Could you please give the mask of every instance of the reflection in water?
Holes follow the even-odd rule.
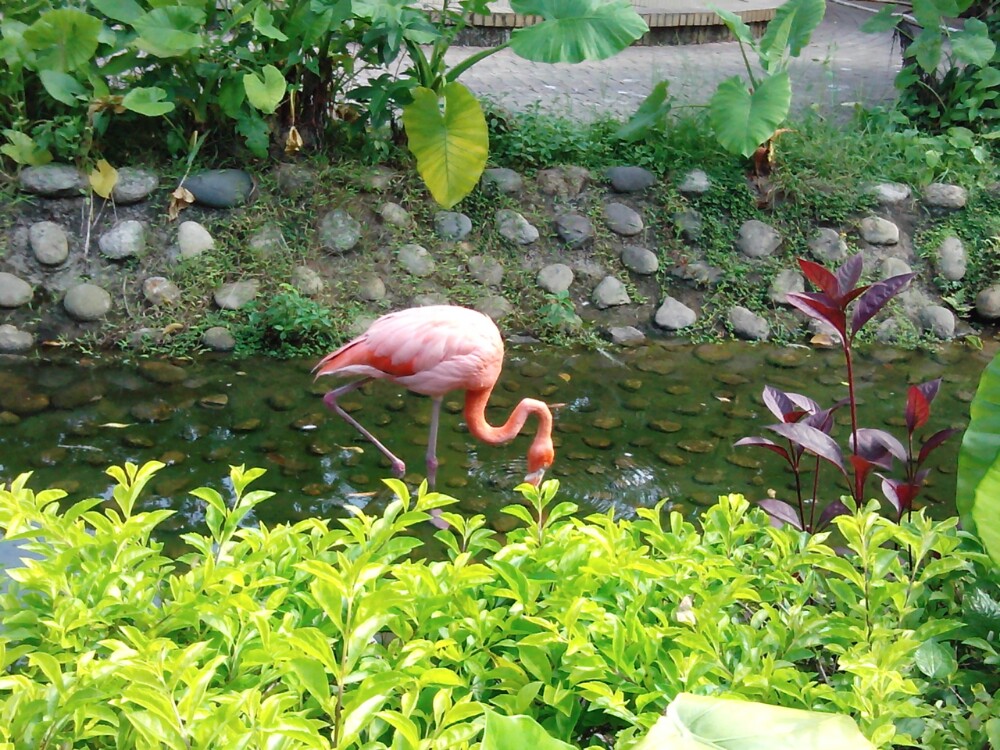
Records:
[[[320,397],[336,380],[312,381],[309,362],[247,361],[207,358],[192,362],[145,361],[137,363],[7,362],[0,371],[0,481],[7,482],[22,471],[34,470],[31,487],[62,486],[75,498],[108,494],[110,481],[101,470],[112,463],[160,460],[168,464],[147,492],[146,508],[171,507],[178,513],[165,525],[176,534],[201,523],[202,503],[187,492],[200,484],[221,487],[232,463],[269,469],[257,486],[277,491],[277,497],[257,508],[257,518],[269,523],[341,514],[345,502],[376,509],[388,500],[380,478],[389,475],[388,463],[347,425],[326,410]],[[657,344],[609,353],[514,348],[486,413],[492,422],[502,421],[520,398],[531,396],[561,405],[555,411],[556,462],[549,474],[562,482],[561,498],[579,503],[584,512],[613,510],[624,515],[666,499],[686,513],[732,490],[758,499],[770,489],[787,498],[791,484],[778,459],[763,451],[731,446],[740,436],[762,433],[772,419],[759,398],[765,383],[806,394],[825,406],[847,394],[840,352],[731,344],[698,346]],[[993,354],[955,346],[928,355],[883,349],[857,362],[862,424],[901,434],[906,385],[940,377],[945,380],[926,434],[946,426],[964,427],[980,373]],[[525,474],[524,455],[535,425],[530,422],[512,444],[495,448],[472,441],[463,422],[460,393],[445,400],[439,443],[439,489],[460,499],[459,509],[496,519],[498,508],[516,498],[512,490]],[[408,484],[415,487],[422,477],[430,401],[391,384],[378,381],[344,398],[343,403],[409,464]],[[954,495],[954,474],[959,438],[955,438],[934,456],[926,497],[936,515],[945,515]],[[840,443],[845,441],[847,412],[837,415]],[[826,470],[821,481],[828,487],[836,478]]]

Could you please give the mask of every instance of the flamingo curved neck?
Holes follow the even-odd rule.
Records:
[[[488,444],[497,445],[509,442],[519,433],[529,416],[534,415],[538,417],[538,427],[536,431],[536,441],[540,436],[550,437],[552,428],[552,415],[546,403],[533,399],[524,399],[519,402],[503,425],[493,426],[486,421],[485,411],[492,389],[466,392],[465,418],[471,434],[476,438]]]

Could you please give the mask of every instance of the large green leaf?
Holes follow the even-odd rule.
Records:
[[[35,64],[38,70],[50,69],[66,73],[80,69],[88,64],[98,48],[98,41],[102,26],[99,19],[76,9],[66,8],[44,12],[24,33],[24,39],[36,52]]]
[[[261,111],[269,114],[274,112],[285,95],[287,85],[284,77],[275,66],[268,64],[262,69],[263,79],[252,73],[244,74],[243,81],[247,98],[251,105]]]
[[[956,498],[956,506],[964,528],[969,531],[976,532],[976,523],[972,512],[977,503],[976,492],[980,483],[994,465],[1000,461],[1000,356],[994,358],[982,374],[976,394],[970,406],[970,421],[963,438],[959,453]]]
[[[192,49],[200,47],[203,42],[200,27],[205,21],[205,13],[199,9],[181,6],[154,9],[135,20],[134,25],[140,36],[135,42],[137,47],[157,57],[171,57],[184,55]]]
[[[962,31],[952,34],[950,38],[952,49],[957,58],[966,63],[979,66],[985,66],[991,61],[996,51],[996,44],[990,37],[989,29],[985,23],[975,18],[966,20]]]
[[[488,150],[488,131],[486,121],[478,101],[465,86],[456,81],[444,86],[443,99],[426,87],[414,88],[412,103],[403,108],[403,121],[409,147],[417,160],[417,169],[436,201],[445,208],[450,208],[471,192],[479,180],[485,167]]]
[[[522,750],[527,747],[536,750],[573,750],[573,746],[552,737],[546,731],[536,720],[529,716],[506,716],[487,710],[484,735],[481,750]]]
[[[852,719],[844,715],[787,708],[747,701],[732,700],[681,693],[669,704],[665,716],[661,717],[635,750],[816,750],[874,750],[874,745],[863,736]]]
[[[530,60],[550,63],[561,62],[576,63],[586,60],[599,60],[609,58],[626,48],[648,31],[648,27],[627,0],[512,0],[511,7],[517,13],[542,16],[544,21],[512,32],[510,44],[516,54]]]
[[[147,116],[161,116],[174,110],[175,106],[173,102],[167,100],[167,93],[164,89],[157,87],[142,87],[130,90],[123,98],[122,105],[126,109]]]
[[[987,552],[996,564],[1000,565],[1000,461],[990,466],[985,475],[976,487],[974,502],[972,510],[972,517],[974,524]]]
[[[731,11],[720,8],[709,4],[708,9],[716,13],[723,21],[727,27],[740,43],[755,47],[756,41],[750,28],[739,15]]]
[[[134,0],[90,0],[92,6],[109,18],[125,23],[132,24],[144,14],[143,8]]]
[[[760,50],[765,53],[778,43],[778,31],[785,19],[791,19],[786,42],[780,44],[783,48],[786,43],[792,57],[798,56],[803,48],[809,41],[813,33],[823,20],[826,4],[825,0],[789,0],[776,9],[774,18],[768,24],[766,32],[760,41]]]
[[[787,70],[762,79],[753,94],[747,90],[745,83],[737,76],[727,79],[720,84],[709,104],[709,120],[717,135],[720,144],[730,152],[750,156],[759,145],[767,141],[788,115],[791,99],[791,85]]]
[[[68,106],[76,106],[80,104],[78,97],[86,97],[86,89],[78,80],[69,74],[54,70],[40,70],[39,77],[47,93],[54,99]]]

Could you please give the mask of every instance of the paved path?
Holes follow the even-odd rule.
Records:
[[[510,110],[521,110],[537,102],[545,111],[585,119],[606,111],[621,116],[631,114],[659,80],[668,79],[676,105],[700,105],[706,103],[720,81],[733,75],[746,75],[737,42],[718,42],[697,45],[633,47],[608,60],[570,65],[533,63],[504,50],[471,67],[460,79],[476,93],[489,97]],[[825,20],[813,35],[813,41],[791,65],[795,110],[811,106],[840,118],[849,114],[851,102],[860,101],[869,105],[894,99],[893,80],[900,67],[900,51],[891,34],[865,34],[858,27],[870,16],[866,12],[828,3]],[[480,48],[454,47],[446,57],[451,66]]]

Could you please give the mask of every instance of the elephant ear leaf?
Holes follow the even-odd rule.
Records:
[[[611,57],[626,48],[648,31],[648,27],[627,0],[512,0],[511,6],[515,13],[542,17],[542,21],[512,32],[510,43],[512,49],[519,56],[533,61],[551,63],[559,62],[576,63],[586,60],[601,60]]]
[[[859,730],[853,719],[845,715],[779,707],[756,702],[718,698],[681,693],[667,707],[666,715],[660,718],[634,750],[657,750],[664,748],[687,750],[874,750],[874,746]]]
[[[981,483],[994,466],[1000,463],[1000,357],[995,357],[982,375],[975,397],[970,406],[970,421],[963,438],[959,453],[956,499],[956,506],[964,528],[976,534],[978,521],[983,515],[982,511],[976,512],[976,507],[980,502],[978,490]]]
[[[737,76],[727,79],[720,84],[709,104],[709,121],[716,133],[720,143],[728,151],[748,157],[763,143],[767,141],[787,117],[791,101],[791,85],[787,70],[764,78],[753,92],[748,90],[745,83]]]
[[[478,101],[462,83],[452,82],[444,87],[442,98],[432,90],[423,86],[414,89],[412,102],[403,108],[403,122],[410,150],[417,159],[417,169],[435,200],[443,207],[450,208],[471,192],[478,182],[486,165],[489,140],[486,120]]]

